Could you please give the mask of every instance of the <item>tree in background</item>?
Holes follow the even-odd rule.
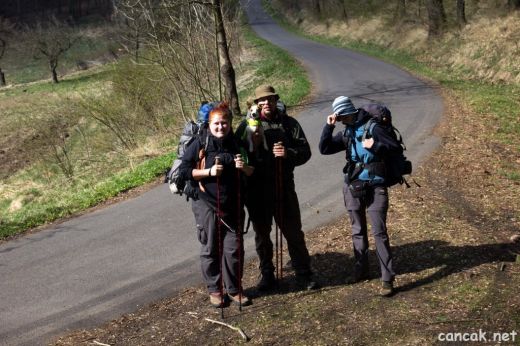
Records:
[[[445,26],[446,22],[446,15],[443,4],[443,0],[426,0],[426,4],[428,16],[428,37],[431,38],[436,37],[441,35],[443,31],[443,27]]]
[[[236,84],[234,67],[233,66],[230,56],[226,33],[223,20],[221,0],[212,0],[215,14],[215,23],[219,57],[220,72],[225,83],[226,87],[226,98],[230,101],[230,106],[233,116],[241,116]]]
[[[240,114],[230,43],[230,38],[238,37],[239,15],[229,0],[224,6],[220,0],[202,1],[171,0],[158,2],[147,0],[118,0],[116,4],[116,12],[134,25],[139,34],[125,34],[127,38],[139,39],[138,43],[141,50],[138,61],[133,62],[143,66],[152,66],[162,71],[159,83],[163,84],[163,96],[168,99],[168,103],[185,119],[189,119],[202,100],[221,100],[221,80],[225,88],[225,98],[229,101],[234,115]],[[128,52],[134,53],[136,44],[126,44]]]
[[[465,12],[465,0],[457,0],[457,21],[458,25],[462,27],[463,26],[468,23],[467,22]]]
[[[520,0],[508,0],[508,5],[511,9],[516,10],[520,10]]]
[[[44,23],[41,22],[37,24],[35,28],[26,28],[26,34],[27,40],[31,43],[35,58],[43,58],[47,59],[52,76],[52,80],[55,84],[59,82],[57,73],[57,69],[59,62],[62,57],[77,41],[80,37],[74,28],[60,21],[53,17]]]
[[[407,14],[406,11],[406,1],[404,0],[397,0],[396,5],[395,19],[397,23],[401,23],[405,19]]]
[[[3,57],[4,57],[8,44],[8,38],[12,33],[14,29],[14,25],[7,20],[0,17],[0,62]],[[0,66],[0,87],[6,85],[5,75]]]

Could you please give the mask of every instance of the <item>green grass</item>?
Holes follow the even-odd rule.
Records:
[[[15,198],[22,198],[24,206],[16,212],[8,213],[7,210],[13,198],[0,199],[0,238],[5,238],[61,218],[69,216],[96,205],[119,194],[152,181],[163,174],[170,166],[175,154],[171,153],[153,158],[137,164],[133,170],[127,169],[113,175],[101,172],[83,172],[69,182],[61,175],[56,167],[46,167],[49,177],[42,177],[41,170],[35,166],[17,174],[16,180],[34,182],[37,186],[24,191],[19,191]],[[274,85],[284,102],[289,106],[298,104],[310,92],[310,84],[302,67],[284,51],[255,36],[251,30],[246,29],[245,36],[247,41],[258,53],[259,59],[241,69],[243,73],[253,72],[252,81],[239,89],[239,95],[245,108],[245,100],[254,94],[254,90],[258,85],[266,83]],[[36,98],[46,94],[66,94],[72,91],[86,91],[96,87],[97,83],[109,81],[113,70],[109,65],[96,72],[88,72],[69,77],[56,85],[44,81],[0,91],[0,99],[16,96],[27,97],[31,95]],[[103,167],[102,171],[113,172],[116,166],[126,166],[121,162],[112,162],[113,168]],[[173,147],[171,139],[164,146]],[[85,171],[91,170],[85,166]]]
[[[284,103],[289,107],[296,105],[302,101],[305,96],[309,94],[311,85],[304,69],[299,63],[284,50],[271,44],[255,35],[251,29],[247,27],[244,32],[245,38],[261,56],[260,60],[253,63],[249,68],[255,69],[255,75],[254,82],[248,85],[239,92],[239,96],[245,105],[246,98],[254,95],[254,90],[258,85],[266,83],[273,85]]]
[[[5,55],[0,62],[0,65],[6,76],[6,80],[8,84],[20,84],[43,80],[47,80],[50,84],[51,73],[48,65],[48,61],[44,58],[36,58],[31,51],[29,46],[19,37],[13,37],[9,45]],[[79,29],[81,37],[60,59],[58,65],[58,72],[60,80],[71,71],[76,71],[78,61],[83,61],[113,58],[111,52],[117,51],[117,44],[107,35],[93,37],[89,37],[86,33],[89,29],[110,28],[102,23],[85,23]]]

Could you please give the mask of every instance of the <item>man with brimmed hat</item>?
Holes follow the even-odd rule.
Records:
[[[356,261],[351,282],[357,282],[369,278],[367,222],[366,213],[368,213],[376,246],[376,251],[381,271],[382,284],[380,293],[384,296],[391,296],[394,290],[393,283],[395,275],[386,224],[386,220],[389,202],[387,185],[385,185],[386,172],[383,159],[403,149],[392,137],[393,130],[384,127],[377,123],[371,128],[370,136],[365,137],[366,125],[373,116],[362,108],[356,109],[349,97],[339,96],[332,103],[333,114],[328,116],[320,139],[319,148],[321,154],[327,155],[345,151],[347,162],[343,171],[345,175],[345,183],[343,188],[344,200],[351,222],[353,246]],[[345,129],[333,136],[334,127],[339,120],[345,125]]]
[[[284,108],[277,105],[279,96],[271,85],[261,85],[255,89],[254,103],[258,106],[259,117],[264,133],[267,146],[261,145],[262,138],[257,138],[249,164],[255,167],[255,171],[248,179],[246,205],[255,233],[256,250],[260,261],[261,278],[257,287],[261,291],[265,291],[275,288],[277,284],[274,272],[275,268],[273,264],[273,244],[270,237],[273,217],[286,239],[292,266],[296,274],[298,283],[305,289],[316,289],[319,285],[313,280],[310,264],[310,258],[306,245],[302,228],[300,210],[294,182],[294,168],[307,162],[311,156],[311,150],[301,126],[294,118],[287,115]],[[239,126],[236,132],[238,138],[242,138],[248,122],[244,120]]]

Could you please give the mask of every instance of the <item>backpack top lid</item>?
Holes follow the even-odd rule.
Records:
[[[209,113],[219,104],[216,102],[210,102],[204,101],[201,105],[198,111],[198,115],[197,119],[199,123],[207,123],[209,120]]]
[[[391,113],[389,109],[384,105],[376,103],[372,103],[372,104],[363,105],[361,108],[367,112],[378,122],[382,124],[389,125],[391,124],[392,120]]]

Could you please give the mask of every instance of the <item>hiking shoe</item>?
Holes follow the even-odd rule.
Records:
[[[382,284],[380,292],[380,295],[386,297],[390,297],[394,292],[393,282],[389,281],[383,281]]]
[[[317,281],[314,280],[311,275],[307,275],[303,276],[297,276],[296,278],[298,285],[302,288],[306,290],[315,290],[320,288],[320,286]]]
[[[248,297],[243,294],[239,295],[241,294],[238,293],[234,295],[228,293],[228,295],[231,300],[231,302],[235,303],[237,305],[248,306],[252,304],[252,300]],[[241,299],[240,297],[241,295]]]
[[[210,303],[213,307],[218,308],[224,307],[226,303],[226,301],[225,296],[223,296],[218,292],[213,292],[209,294],[210,298]]]
[[[276,288],[277,286],[276,277],[275,279],[274,273],[270,272],[271,273],[263,273],[261,278],[258,284],[257,285],[257,289],[260,291],[268,291]]]

